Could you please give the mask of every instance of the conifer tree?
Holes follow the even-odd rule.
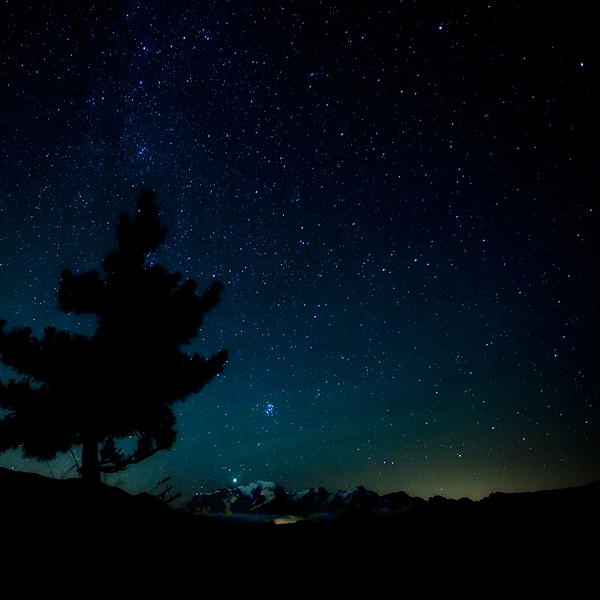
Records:
[[[148,263],[147,258],[164,240],[167,229],[161,226],[152,191],[142,190],[134,220],[122,214],[117,229],[117,248],[106,255],[101,269],[79,274],[63,270],[57,293],[60,311],[97,316],[97,330],[91,337],[47,328],[39,340],[28,327],[4,332],[5,321],[0,321],[0,353],[2,362],[23,377],[0,384],[0,406],[6,415],[0,421],[0,453],[10,448],[21,449],[24,456],[47,461],[76,447],[82,448],[80,471],[84,480],[95,483],[100,481],[101,473],[116,473],[162,450],[171,448],[176,438],[173,404],[197,392],[224,368],[228,355],[225,349],[206,359],[195,353],[190,356],[181,349],[196,338],[206,313],[216,305],[222,292],[222,285],[214,281],[202,295],[196,294],[196,283],[192,279],[181,283],[181,274],[168,272],[163,266]],[[129,449],[125,450],[119,440],[129,440]]]

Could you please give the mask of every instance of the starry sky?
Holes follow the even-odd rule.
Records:
[[[38,336],[48,325],[92,334],[93,320],[59,313],[55,293],[62,268],[81,272],[97,267],[112,247],[119,213],[133,211],[141,186],[155,190],[169,237],[153,259],[206,287],[214,277],[225,283],[225,295],[188,351],[210,356],[224,346],[231,352],[225,371],[196,396],[177,406],[178,438],[174,448],[107,480],[131,491],[147,490],[166,475],[184,496],[257,479],[276,481],[291,491],[319,485],[334,490],[362,485],[379,493],[403,490],[412,495],[480,498],[494,491],[528,491],[585,484],[600,478],[599,331],[598,66],[592,43],[596,36],[590,4],[577,0],[565,4],[505,1],[212,1],[29,2],[9,0],[0,7],[0,315],[10,327],[30,325]],[[74,475],[70,455],[46,465],[5,453],[0,464],[57,477]],[[5,382],[12,374],[3,366],[0,375]]]

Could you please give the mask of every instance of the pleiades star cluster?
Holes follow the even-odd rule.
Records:
[[[55,293],[62,268],[80,272],[99,267],[106,251],[114,247],[119,213],[133,213],[140,188],[153,188],[169,233],[164,246],[148,259],[195,280],[202,289],[215,278],[225,284],[225,295],[188,351],[209,356],[223,347],[231,352],[225,372],[178,407],[178,438],[174,448],[106,481],[132,491],[149,490],[165,476],[184,495],[257,479],[276,481],[290,491],[320,485],[332,490],[362,485],[380,493],[403,490],[412,495],[479,498],[493,491],[525,491],[584,484],[600,477],[599,338],[598,68],[592,5],[577,0],[557,7],[544,3],[497,2],[205,1],[80,3],[8,1],[0,9],[0,316],[11,326],[30,326],[39,335],[47,325],[92,334],[94,321],[59,313]],[[70,454],[48,464],[25,461],[16,453],[5,453],[0,465],[62,477],[75,475]],[[16,375],[2,366],[3,381]]]

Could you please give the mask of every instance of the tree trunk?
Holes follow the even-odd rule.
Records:
[[[101,477],[98,453],[98,443],[93,436],[90,436],[84,440],[82,450],[82,478],[87,484],[96,485],[101,483]]]

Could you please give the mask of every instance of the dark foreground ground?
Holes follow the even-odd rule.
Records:
[[[481,501],[433,499],[400,515],[361,514],[329,522],[282,525],[231,522],[183,514],[148,494],[133,496],[119,489],[103,485],[91,492],[78,480],[53,480],[42,476],[0,469],[0,513],[2,521],[0,572],[5,587],[18,582],[22,591],[29,587],[74,586],[74,590],[113,589],[118,586],[154,597],[166,594],[181,596],[189,589],[228,597],[231,590],[258,595],[309,593],[327,588],[327,593],[364,590],[400,594],[408,583],[420,594],[429,590],[472,592],[479,597],[503,588],[535,593],[566,585],[570,594],[597,579],[599,568],[600,482],[578,488],[519,494],[495,494]]]

